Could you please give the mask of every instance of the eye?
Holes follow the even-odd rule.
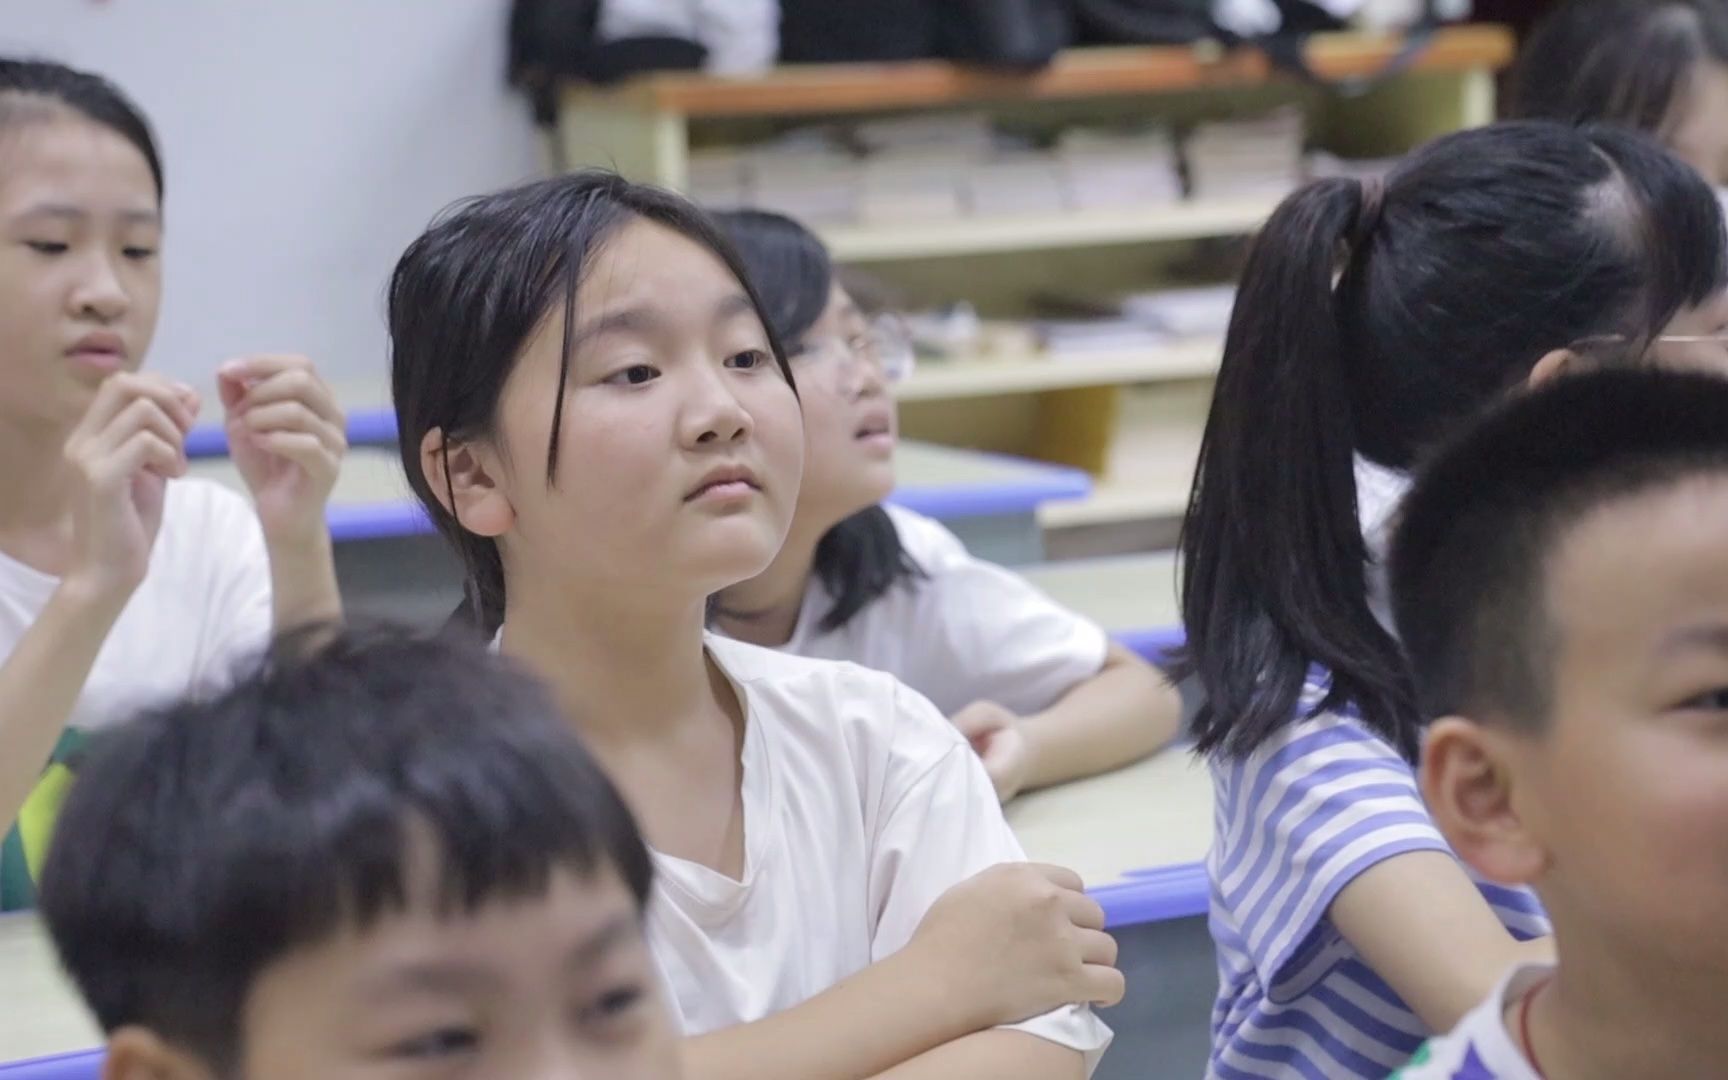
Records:
[[[123,249],[123,254],[129,259],[136,261],[143,261],[155,257],[158,251],[154,248],[137,246],[130,246]]]
[[[618,371],[607,377],[603,382],[614,385],[642,385],[659,377],[660,373],[656,368],[646,364],[633,364]]]
[[[1690,710],[1707,711],[1728,711],[1728,687],[1720,687],[1688,700],[1682,704],[1681,708]]]
[[[735,354],[726,361],[728,367],[743,370],[752,370],[767,365],[772,359],[766,351],[758,349],[751,349]]]
[[[69,249],[69,245],[61,242],[41,241],[27,241],[26,246],[40,254],[47,255],[56,255],[66,253]]]
[[[617,1022],[632,1013],[646,999],[641,987],[627,986],[616,988],[603,994],[580,1012],[580,1021],[586,1025],[601,1025]]]
[[[478,1045],[479,1037],[475,1029],[460,1027],[444,1027],[415,1037],[398,1044],[390,1051],[391,1056],[422,1059],[442,1058],[471,1051]]]

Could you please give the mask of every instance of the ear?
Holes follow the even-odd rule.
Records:
[[[214,1080],[214,1073],[205,1065],[182,1050],[170,1045],[149,1029],[137,1026],[125,1026],[110,1034],[101,1073],[101,1080]]]
[[[498,537],[514,524],[514,508],[496,478],[501,469],[494,455],[476,443],[446,440],[441,428],[433,428],[424,435],[420,449],[420,464],[427,483],[438,500],[467,530],[481,536]]]
[[[1422,750],[1420,778],[1424,799],[1447,841],[1462,860],[1487,878],[1507,884],[1532,884],[1541,876],[1548,863],[1548,854],[1523,814],[1515,783],[1511,737],[1465,718],[1453,716],[1441,719],[1429,726]]]
[[[1527,387],[1533,389],[1545,385],[1552,379],[1571,371],[1580,359],[1578,354],[1570,349],[1556,349],[1547,353],[1533,366],[1526,382]]]

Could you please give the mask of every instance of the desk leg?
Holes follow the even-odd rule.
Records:
[[[1205,1074],[1210,1046],[1210,1012],[1217,992],[1217,973],[1214,949],[1204,916],[1123,927],[1112,931],[1120,944],[1120,966],[1127,978],[1127,996],[1121,1005],[1099,1013],[1115,1032],[1114,1040],[1092,1080],[1193,1080]]]

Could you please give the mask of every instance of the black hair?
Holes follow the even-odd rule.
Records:
[[[0,57],[0,129],[10,126],[26,115],[30,105],[37,102],[68,109],[117,133],[139,151],[145,159],[154,180],[160,202],[165,192],[163,168],[153,133],[141,110],[114,84],[102,77],[47,60]]]
[[[558,869],[589,875],[608,867],[618,872],[641,909],[651,884],[651,859],[624,803],[536,682],[478,646],[378,629],[344,632],[311,648],[289,640],[224,694],[163,707],[93,739],[59,820],[41,883],[40,907],[60,956],[104,1030],[137,1024],[200,1056],[225,1076],[240,1059],[244,1002],[256,976],[283,955],[408,906],[412,839],[425,833],[436,846],[439,914],[471,912],[492,899],[541,896]]]
[[[1677,311],[1721,292],[1728,280],[1722,212],[1705,181],[1645,137],[1622,131],[1519,121],[1455,133],[1414,152],[1380,185],[1343,179],[1313,182],[1283,202],[1252,246],[1232,316],[1182,535],[1182,607],[1188,638],[1181,671],[1198,676],[1207,698],[1194,723],[1200,750],[1244,756],[1293,719],[1312,664],[1328,670],[1332,684],[1321,709],[1348,708],[1408,756],[1416,752],[1418,720],[1409,673],[1397,645],[1369,608],[1352,456],[1401,470],[1472,415],[1523,382],[1544,354],[1591,340],[1617,343],[1602,358],[1637,358]]]
[[[1720,0],[1571,0],[1558,6],[1538,23],[1522,49],[1510,80],[1506,114],[1516,118],[1547,119],[1570,123],[1606,123],[1661,135],[1677,116],[1676,103],[1688,95],[1701,63],[1728,64],[1728,6]]]
[[[802,352],[802,340],[826,310],[835,276],[829,252],[819,237],[799,222],[778,213],[756,210],[717,212],[714,219],[728,233],[761,297],[774,330],[795,356]],[[824,633],[839,629],[871,603],[901,582],[914,583],[927,575],[906,550],[887,510],[877,504],[857,512],[831,527],[817,543],[812,570],[834,601],[818,625]]]
[[[1396,626],[1414,671],[1419,707],[1425,720],[1456,713],[1538,731],[1551,708],[1554,648],[1565,628],[1552,625],[1545,604],[1547,565],[1570,526],[1610,502],[1661,489],[1703,474],[1728,480],[1728,380],[1695,373],[1621,370],[1559,378],[1551,388],[1516,396],[1426,464],[1402,510],[1390,564]]]
[[[469,532],[432,490],[421,463],[421,444],[427,432],[440,429],[446,444],[492,434],[499,398],[526,342],[543,319],[562,303],[564,355],[547,454],[546,484],[554,485],[578,289],[588,266],[621,227],[634,220],[646,220],[675,231],[718,257],[734,275],[760,314],[764,309],[732,247],[707,216],[684,197],[601,170],[584,170],[461,201],[444,211],[398,260],[388,288],[388,319],[391,342],[393,399],[398,419],[400,449],[411,488],[466,567],[466,616],[488,637],[502,625],[505,603],[504,566],[495,540]],[[794,381],[780,340],[764,316],[771,351],[788,383]]]

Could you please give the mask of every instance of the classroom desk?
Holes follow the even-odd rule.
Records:
[[[1172,551],[1056,562],[1018,568],[1018,572],[1056,601],[1092,619],[1116,640],[1154,663],[1165,661],[1170,650],[1182,644],[1184,637],[1181,627],[1176,558]]]
[[[95,1054],[88,1051],[100,1043],[100,1032],[59,970],[40,922],[31,914],[0,915],[0,1080],[10,1080],[21,1070],[17,1063],[64,1054],[78,1055],[63,1063],[72,1071],[55,1074],[42,1063],[28,1075],[44,1080],[55,1075],[95,1077]]]
[[[1116,772],[1040,791],[1016,799],[1007,806],[1007,819],[1032,860],[1068,866],[1079,873],[1103,908],[1111,928],[1204,914],[1208,895],[1204,859],[1213,834],[1211,783],[1206,767],[1183,748],[1172,748]]]

